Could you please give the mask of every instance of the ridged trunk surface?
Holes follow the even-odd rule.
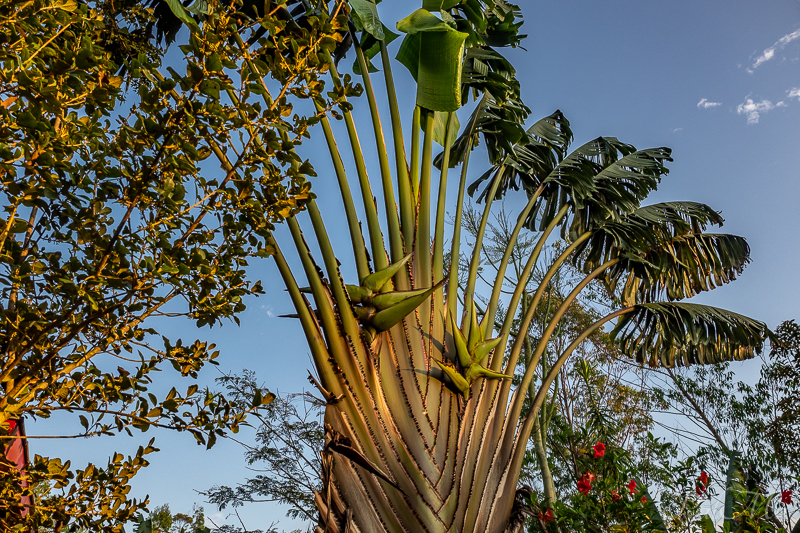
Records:
[[[325,414],[327,448],[323,455],[323,493],[316,495],[321,524],[317,531],[378,533],[445,532],[500,533],[517,530],[522,522],[522,499],[514,508],[518,473],[510,465],[516,423],[506,427],[506,400],[499,404],[498,381],[481,379],[474,381],[468,399],[442,382],[442,373],[431,358],[454,360],[445,306],[427,301],[399,324],[371,339],[361,329],[359,338],[352,338],[339,326],[338,339],[327,339],[326,344],[344,342],[349,346],[347,358],[329,357],[329,369],[320,369],[320,375],[336,376],[324,384],[329,401]],[[364,467],[346,454],[359,455],[372,464]],[[382,480],[378,470],[393,482]]]

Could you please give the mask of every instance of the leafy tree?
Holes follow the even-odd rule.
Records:
[[[361,144],[349,106],[342,106],[348,143],[356,162],[357,186],[363,201],[364,224],[359,220],[345,167],[326,115],[321,122],[341,193],[357,279],[346,284],[323,217],[313,199],[307,204],[312,230],[304,235],[295,216],[288,219],[291,241],[301,260],[302,273],[290,269],[283,246],[274,241],[275,259],[306,336],[326,406],[321,495],[316,500],[321,530],[402,531],[519,531],[525,519],[524,495],[517,493],[518,476],[530,436],[549,389],[564,364],[585,337],[611,323],[622,353],[642,364],[670,367],[746,359],[759,351],[768,332],[764,324],[735,313],[701,305],[675,302],[734,280],[749,260],[749,248],[742,237],[705,232],[724,220],[708,206],[688,201],[641,205],[666,172],[671,151],[664,148],[639,150],[614,138],[600,137],[569,153],[572,134],[568,121],[558,111],[525,130],[522,125],[529,111],[520,101],[513,68],[496,50],[520,43],[518,9],[505,1],[477,1],[430,2],[395,25],[405,35],[397,56],[417,81],[417,104],[412,114],[410,151],[406,152],[387,43],[389,37],[372,2],[337,4],[333,8],[350,14],[350,35],[372,120],[375,143]],[[560,233],[564,239],[563,252],[546,271],[521,321],[514,324],[524,287],[518,285],[507,299],[505,322],[497,329],[495,322],[511,245],[501,261],[488,303],[481,313],[474,304],[481,247],[494,201],[520,187],[528,202],[514,225],[512,244],[523,229],[536,232],[537,245],[519,279],[526,279],[539,260],[542,246]],[[594,279],[603,281],[620,304],[582,331],[559,353],[544,378],[534,380],[550,338],[577,296]],[[487,145],[491,168],[470,188],[484,203],[479,232],[472,245],[464,290],[458,290],[458,274],[445,261],[445,243],[450,242],[450,258],[460,258],[463,204],[470,154],[480,136]],[[570,260],[583,276],[559,305],[532,352],[518,386],[510,378],[522,354],[524,337],[510,338],[512,328],[526,332],[555,270]],[[367,57],[379,53],[391,118],[395,163],[392,168]],[[447,185],[450,167],[462,165],[453,236],[445,238]],[[378,155],[381,189],[377,200],[363,160],[367,150]],[[455,112],[474,93],[480,100],[463,129],[456,134]],[[434,137],[446,146],[438,163],[438,194],[434,194]],[[331,61],[329,67],[334,86],[344,87],[348,80]],[[520,423],[530,387],[535,381],[536,394]],[[320,266],[313,260],[308,234],[319,249]]]
[[[211,530],[205,525],[205,516],[203,507],[194,507],[191,514],[181,513],[172,513],[168,504],[163,504],[153,509],[147,518],[140,516],[138,522],[135,526],[135,533],[210,533]]]
[[[228,429],[235,432],[247,413],[271,401],[270,394],[244,405],[190,383],[159,398],[150,391],[155,372],[172,367],[178,376],[193,379],[204,365],[215,362],[219,352],[208,342],[173,338],[154,328],[154,320],[192,320],[201,328],[238,318],[247,297],[262,293],[261,283],[246,276],[249,261],[275,253],[269,234],[275,225],[301,210],[311,197],[308,179],[314,169],[294,151],[320,117],[293,111],[288,99],[312,99],[326,113],[350,87],[326,96],[320,75],[341,38],[338,21],[323,13],[309,16],[301,29],[278,17],[263,20],[271,35],[254,58],[244,41],[254,32],[253,21],[241,13],[242,3],[209,4],[200,27],[177,2],[169,2],[170,15],[190,24],[168,64],[148,33],[164,14],[132,0],[38,0],[6,3],[0,6],[0,225],[0,384],[0,440],[6,449],[17,439],[88,437],[163,428],[188,432],[209,448]],[[82,526],[93,531],[116,531],[147,503],[129,496],[129,482],[155,449],[152,440],[128,458],[116,453],[105,466],[92,464],[77,470],[67,461],[34,455],[22,470],[4,459],[0,469],[0,526],[5,532]],[[73,435],[18,435],[21,418],[44,419],[57,412],[73,413],[80,426]],[[48,496],[32,500],[33,486],[50,483]],[[270,85],[260,74],[270,72]]]
[[[789,494],[800,486],[800,444],[797,431],[800,421],[796,404],[800,383],[798,379],[797,364],[800,351],[800,327],[793,321],[786,321],[777,328],[768,353],[763,357],[758,380],[754,384],[738,380],[729,365],[697,368],[690,371],[666,371],[661,386],[655,390],[668,404],[672,413],[679,416],[680,427],[674,427],[675,434],[696,441],[698,456],[721,475],[716,479],[722,483],[734,462],[738,465],[742,485],[750,487],[750,495]],[[777,521],[778,527],[790,525],[798,513],[791,504],[774,498],[768,505],[767,517]],[[729,511],[724,518],[731,519]],[[724,493],[727,485],[721,485]]]

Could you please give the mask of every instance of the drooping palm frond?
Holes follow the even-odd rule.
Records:
[[[671,301],[689,298],[701,292],[710,290],[736,279],[749,261],[749,245],[742,237],[724,234],[694,234],[674,238],[641,255],[626,254],[608,270],[604,280],[612,291],[624,281],[623,302],[652,302],[664,297]]]
[[[724,220],[719,214],[707,205],[695,202],[665,202],[637,208],[621,220],[611,221],[595,229],[591,237],[577,249],[576,264],[578,256],[583,254],[584,270],[591,269],[595,265],[609,258],[619,250],[645,252],[677,236],[702,233],[711,224],[721,226]]]
[[[622,352],[639,362],[655,366],[671,367],[698,364],[709,364],[750,358],[761,351],[764,339],[770,334],[764,323],[733,312],[699,304],[679,303],[647,303],[635,305],[633,311],[622,316],[611,334],[618,342]]]
[[[656,189],[662,176],[669,172],[663,163],[671,160],[671,151],[666,148],[658,148],[638,150],[613,138],[599,138],[586,144],[568,156],[544,181],[545,189],[541,196],[539,212],[540,225],[549,223],[562,205],[569,202],[573,208],[568,232],[573,239],[584,232],[611,222],[620,220],[637,209],[645,198]]]
[[[577,248],[573,262],[587,273],[606,261],[618,259],[604,274],[603,279],[611,292],[623,287],[622,299],[625,304],[652,302],[664,296],[670,300],[677,300],[691,297],[702,291],[707,291],[736,278],[750,260],[749,246],[743,238],[731,235],[702,233],[709,224],[722,225],[723,218],[707,205],[693,202],[668,202],[639,208],[619,222],[613,222],[600,227]]]

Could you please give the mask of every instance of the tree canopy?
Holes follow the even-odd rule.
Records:
[[[26,443],[41,437],[97,436],[144,431],[153,426],[188,432],[208,447],[226,430],[236,431],[247,413],[272,400],[266,393],[245,406],[192,383],[202,366],[216,363],[219,351],[205,340],[173,338],[163,327],[154,329],[153,320],[193,320],[199,328],[238,318],[248,297],[263,293],[261,283],[247,276],[249,261],[275,253],[267,238],[274,226],[300,210],[311,197],[308,179],[315,171],[294,151],[319,119],[317,111],[295,112],[286,98],[315,100],[325,112],[339,100],[339,94],[326,95],[320,74],[328,65],[319,58],[333,51],[340,38],[335,19],[321,16],[262,46],[260,56],[254,58],[243,41],[252,31],[233,5],[204,15],[203,26],[169,36],[177,41],[167,54],[152,36],[164,14],[137,1],[34,0],[0,5],[0,327],[0,425],[4,447],[15,437],[9,432],[20,418],[42,419],[60,411],[75,415],[75,435],[27,435]],[[107,465],[77,469],[67,461],[32,455],[26,472],[4,463],[0,480],[0,521],[5,531],[74,525],[114,532],[147,502],[129,498],[129,481],[155,449],[152,440],[131,457],[113,456]],[[167,368],[190,381],[159,397],[151,392],[155,372]],[[52,486],[47,496],[32,503],[30,493],[41,482]],[[270,19],[270,32],[285,27],[286,20]],[[192,21],[179,4],[170,4],[185,22]],[[268,85],[258,71],[258,64],[273,74]]]

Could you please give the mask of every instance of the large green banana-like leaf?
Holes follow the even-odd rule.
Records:
[[[373,36],[377,40],[385,40],[384,27],[380,20],[378,13],[376,4],[370,0],[348,0],[351,7],[351,16],[358,30],[362,30]]]
[[[763,348],[763,341],[770,333],[764,323],[733,312],[700,304],[678,303],[648,303],[635,305],[632,312],[622,315],[612,333],[619,344],[621,351],[639,362],[655,366],[673,367],[695,364],[707,364],[751,358]]]
[[[417,89],[417,106],[434,111],[455,111],[461,106],[461,83],[462,61],[467,34],[456,30],[454,26],[423,9],[419,9],[396,24],[398,30],[411,36],[419,34],[416,71]],[[407,48],[401,49],[404,58],[402,63],[414,65],[413,52]]]

